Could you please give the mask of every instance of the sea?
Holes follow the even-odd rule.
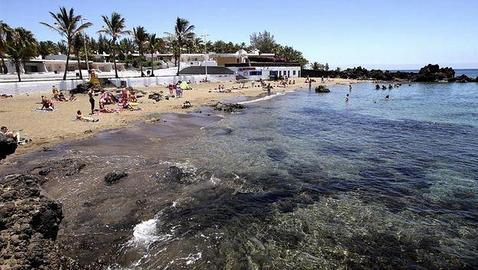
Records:
[[[124,129],[104,132],[85,140],[47,149],[18,163],[24,167],[44,168],[35,161],[62,165],[52,170],[42,189],[62,202],[65,216],[58,238],[63,253],[82,262],[101,261],[107,269],[478,269],[478,83],[458,83],[404,84],[385,90],[375,90],[375,84],[362,84],[330,86],[331,93],[317,94],[313,89],[303,88],[296,91],[253,99],[238,98],[230,101],[244,103],[245,109],[234,113],[216,112],[203,107],[187,115],[161,115],[159,120]],[[128,176],[112,185],[104,185],[103,178],[107,172],[126,169]],[[62,173],[61,168],[81,163],[73,172]]]
[[[132,238],[146,245],[143,255],[132,263],[117,268],[140,269],[193,267],[200,269],[392,269],[401,268],[424,269],[478,269],[478,84],[411,84],[385,90],[375,90],[374,84],[355,84],[350,92],[347,85],[331,87],[331,94],[318,94],[308,89],[243,103],[248,107],[242,113],[227,115],[220,121],[204,127],[200,133],[185,141],[173,145],[175,161],[189,171],[192,177],[205,177],[199,172],[208,171],[207,180],[213,186],[178,199],[170,208],[160,210],[154,218],[136,225]]]

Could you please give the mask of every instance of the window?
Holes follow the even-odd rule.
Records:
[[[293,70],[293,76],[297,75],[296,74],[296,70]]]
[[[251,76],[262,76],[262,71],[250,71],[249,74]]]

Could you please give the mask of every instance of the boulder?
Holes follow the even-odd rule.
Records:
[[[327,87],[323,85],[320,85],[316,87],[315,90],[316,93],[329,93],[330,91]]]
[[[0,133],[0,160],[6,158],[6,156],[12,154],[16,151],[17,145],[16,141],[13,139],[7,137],[2,133]]]
[[[422,68],[421,68],[415,80],[415,81],[420,82],[435,82],[452,79],[455,75],[455,71],[451,68],[448,67],[444,68],[440,68],[439,65],[434,65],[430,64],[426,66]]]
[[[107,174],[104,178],[104,180],[107,184],[112,185],[110,184],[114,184],[117,182],[121,179],[128,176],[128,173],[124,172],[125,171],[121,171],[119,172],[111,172]]]
[[[245,106],[241,104],[235,103],[223,103],[219,102],[212,106],[214,109],[215,110],[219,111],[230,112],[228,113],[234,112],[245,109]]]

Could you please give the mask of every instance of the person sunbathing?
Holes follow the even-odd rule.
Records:
[[[95,119],[91,117],[87,117],[83,116],[81,111],[79,110],[78,109],[76,116],[76,120],[79,120],[85,122],[98,122],[99,120],[100,119]]]
[[[42,106],[41,110],[54,110],[54,105],[52,101],[48,99],[44,96],[41,96],[42,102],[41,100]]]
[[[16,133],[16,134],[8,130],[9,129],[5,126],[3,126],[0,128],[0,132],[6,136],[8,138],[14,139],[14,140],[18,142],[18,133]]]

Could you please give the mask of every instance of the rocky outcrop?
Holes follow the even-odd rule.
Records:
[[[315,90],[316,93],[329,93],[330,91],[327,87],[323,85],[320,85],[316,87]]]
[[[223,103],[219,102],[212,106],[214,109],[215,110],[219,111],[230,112],[228,113],[234,112],[245,109],[245,106],[241,104],[233,103]]]
[[[454,82],[463,83],[474,82],[478,82],[478,77],[477,80],[474,79],[467,76],[463,74],[463,75],[449,79],[448,82]]]
[[[442,81],[446,80],[447,81],[455,77],[455,71],[451,68],[447,67],[441,69],[439,65],[434,65],[430,64],[426,66],[422,68],[421,68],[415,81],[420,82],[435,82]]]
[[[6,158],[6,156],[12,154],[16,151],[17,145],[16,141],[10,138],[8,138],[2,133],[0,133],[0,160]]]
[[[104,178],[104,181],[109,185],[115,184],[117,182],[121,179],[128,176],[128,173],[124,172],[120,171],[122,172],[111,172],[107,174]]]
[[[60,269],[60,257],[57,251],[57,247],[55,243],[60,223],[63,217],[62,212],[61,205],[42,195],[40,191],[39,183],[39,179],[32,176],[24,175],[10,175],[0,179],[0,269]]]

